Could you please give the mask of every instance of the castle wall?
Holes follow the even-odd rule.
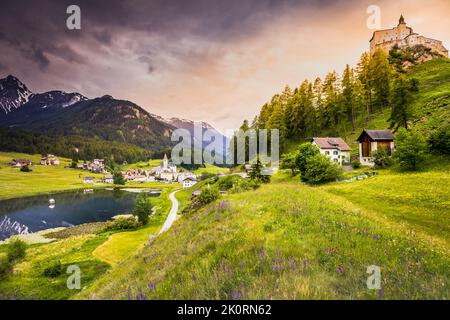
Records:
[[[375,31],[373,37],[370,42],[370,52],[373,53],[376,49],[380,48],[386,51],[392,49],[396,44],[399,48],[410,47],[417,45],[423,45],[437,52],[446,57],[448,57],[448,51],[443,45],[441,41],[429,38],[413,33],[413,30],[404,23],[400,23],[398,26],[392,29]]]

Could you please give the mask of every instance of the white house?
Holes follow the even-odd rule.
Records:
[[[312,144],[318,146],[321,154],[328,156],[330,160],[341,165],[350,162],[350,153],[351,149],[343,139],[339,137],[316,137],[312,139]]]
[[[394,141],[394,137],[389,130],[363,130],[363,131],[357,140],[359,143],[359,160],[362,165],[370,166],[374,166],[373,158],[371,156],[372,152],[379,149],[383,149],[387,151],[390,156],[395,149]]]
[[[59,159],[54,155],[50,154],[46,155],[48,156],[43,156],[41,159],[40,164],[43,165],[59,165],[60,163]]]
[[[114,180],[112,175],[109,175],[107,176],[102,179],[102,183],[109,184],[114,184]]]
[[[94,184],[94,182],[95,178],[93,177],[84,177],[83,179],[83,183],[86,184]]]
[[[194,186],[197,182],[194,178],[190,177],[188,177],[183,180],[183,188],[188,188]]]

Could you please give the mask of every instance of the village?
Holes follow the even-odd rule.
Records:
[[[394,148],[394,135],[388,130],[363,130],[357,139],[358,147],[358,158],[351,157],[351,148],[343,138],[339,137],[314,137],[309,141],[320,150],[320,153],[328,157],[330,161],[339,165],[346,171],[352,171],[352,161],[358,161],[362,166],[373,167],[375,164],[372,155],[374,151],[382,149],[386,151],[389,156],[393,154]],[[130,168],[120,171],[125,181],[131,183],[149,183],[153,182],[174,183],[181,183],[184,188],[189,188],[195,185],[200,178],[194,173],[178,167],[169,160],[166,154],[159,165],[150,169],[136,168]],[[96,178],[90,175],[84,176],[80,175],[83,184],[91,185],[114,184],[114,178],[112,172],[109,172],[104,159],[94,159],[91,161],[85,161],[76,165],[75,169],[97,174],[103,174],[103,178]],[[59,158],[51,153],[41,157],[39,165],[44,166],[59,166],[60,162]],[[22,171],[26,171],[34,165],[29,159],[12,159],[9,165],[13,167],[21,168]],[[247,178],[249,173],[252,169],[252,164],[244,164],[241,171],[233,170],[232,174]],[[278,165],[273,169],[278,170]]]

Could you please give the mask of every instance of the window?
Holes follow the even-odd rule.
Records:
[[[326,156],[327,155],[330,155],[330,152],[329,151],[325,151]]]
[[[333,151],[333,153],[334,155],[338,155],[338,151]]]

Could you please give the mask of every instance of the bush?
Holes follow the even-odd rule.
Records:
[[[379,168],[384,168],[390,165],[391,164],[391,160],[389,155],[387,151],[383,149],[377,149],[371,153],[371,156],[376,167]]]
[[[359,160],[353,160],[351,163],[352,168],[355,169],[359,169],[361,166],[361,164]]]
[[[7,250],[7,258],[10,263],[13,263],[20,260],[24,258],[26,254],[26,250],[27,246],[25,242],[19,239],[13,239],[9,244]]]
[[[139,220],[138,222],[134,216],[132,217],[120,217],[115,220],[107,222],[103,229],[103,231],[115,231],[128,230],[132,230],[138,228],[140,225]]]
[[[52,263],[44,269],[42,273],[43,275],[44,276],[50,278],[55,278],[62,274],[63,270],[62,265],[60,261],[58,261]]]
[[[320,149],[316,146],[311,143],[304,143],[299,146],[299,147],[296,154],[296,165],[302,176],[304,176],[306,172],[307,163],[308,159],[317,155],[320,154]]]
[[[342,175],[342,170],[338,164],[331,162],[327,156],[321,154],[317,154],[309,158],[306,163],[306,170],[303,179],[311,183],[320,183],[334,180],[338,178]]]
[[[235,184],[235,188],[231,191],[234,193],[237,193],[246,191],[253,190],[257,189],[261,184],[258,180],[241,179]]]
[[[113,172],[113,180],[114,184],[119,185],[125,185],[125,180],[120,170],[117,170]]]
[[[30,172],[32,171],[29,167],[28,165],[25,165],[21,167],[20,170],[22,172]]]
[[[12,264],[9,262],[7,257],[5,256],[0,256],[0,279],[11,271],[12,267]]]
[[[211,178],[215,176],[215,174],[208,172],[205,171],[204,173],[203,171],[200,177],[200,180],[205,180]]]
[[[398,133],[396,139],[396,149],[394,155],[395,159],[399,161],[400,166],[409,169],[416,170],[418,165],[425,160],[427,151],[427,145],[422,135],[418,133],[414,132],[409,132],[404,129],[400,129]]]
[[[236,175],[228,175],[218,179],[217,184],[217,185],[220,191],[221,190],[225,191],[230,189],[238,183],[242,179],[240,176]]]
[[[218,189],[214,187],[205,187],[201,189],[201,192],[199,196],[194,199],[195,203],[199,206],[203,206],[210,203],[214,201],[220,197],[220,193]]]
[[[298,170],[296,160],[298,156],[298,152],[293,152],[285,154],[284,154],[281,159],[280,169],[287,169],[291,170],[291,173],[293,177],[297,172]]]
[[[143,225],[147,224],[149,219],[149,216],[152,210],[153,206],[151,202],[151,198],[146,196],[146,195],[141,193],[137,196],[135,206],[133,211],[133,215],[137,217],[139,222]]]
[[[441,128],[433,132],[429,138],[428,142],[429,146],[431,152],[439,154],[448,155],[450,155],[450,126],[446,126],[446,127]]]

